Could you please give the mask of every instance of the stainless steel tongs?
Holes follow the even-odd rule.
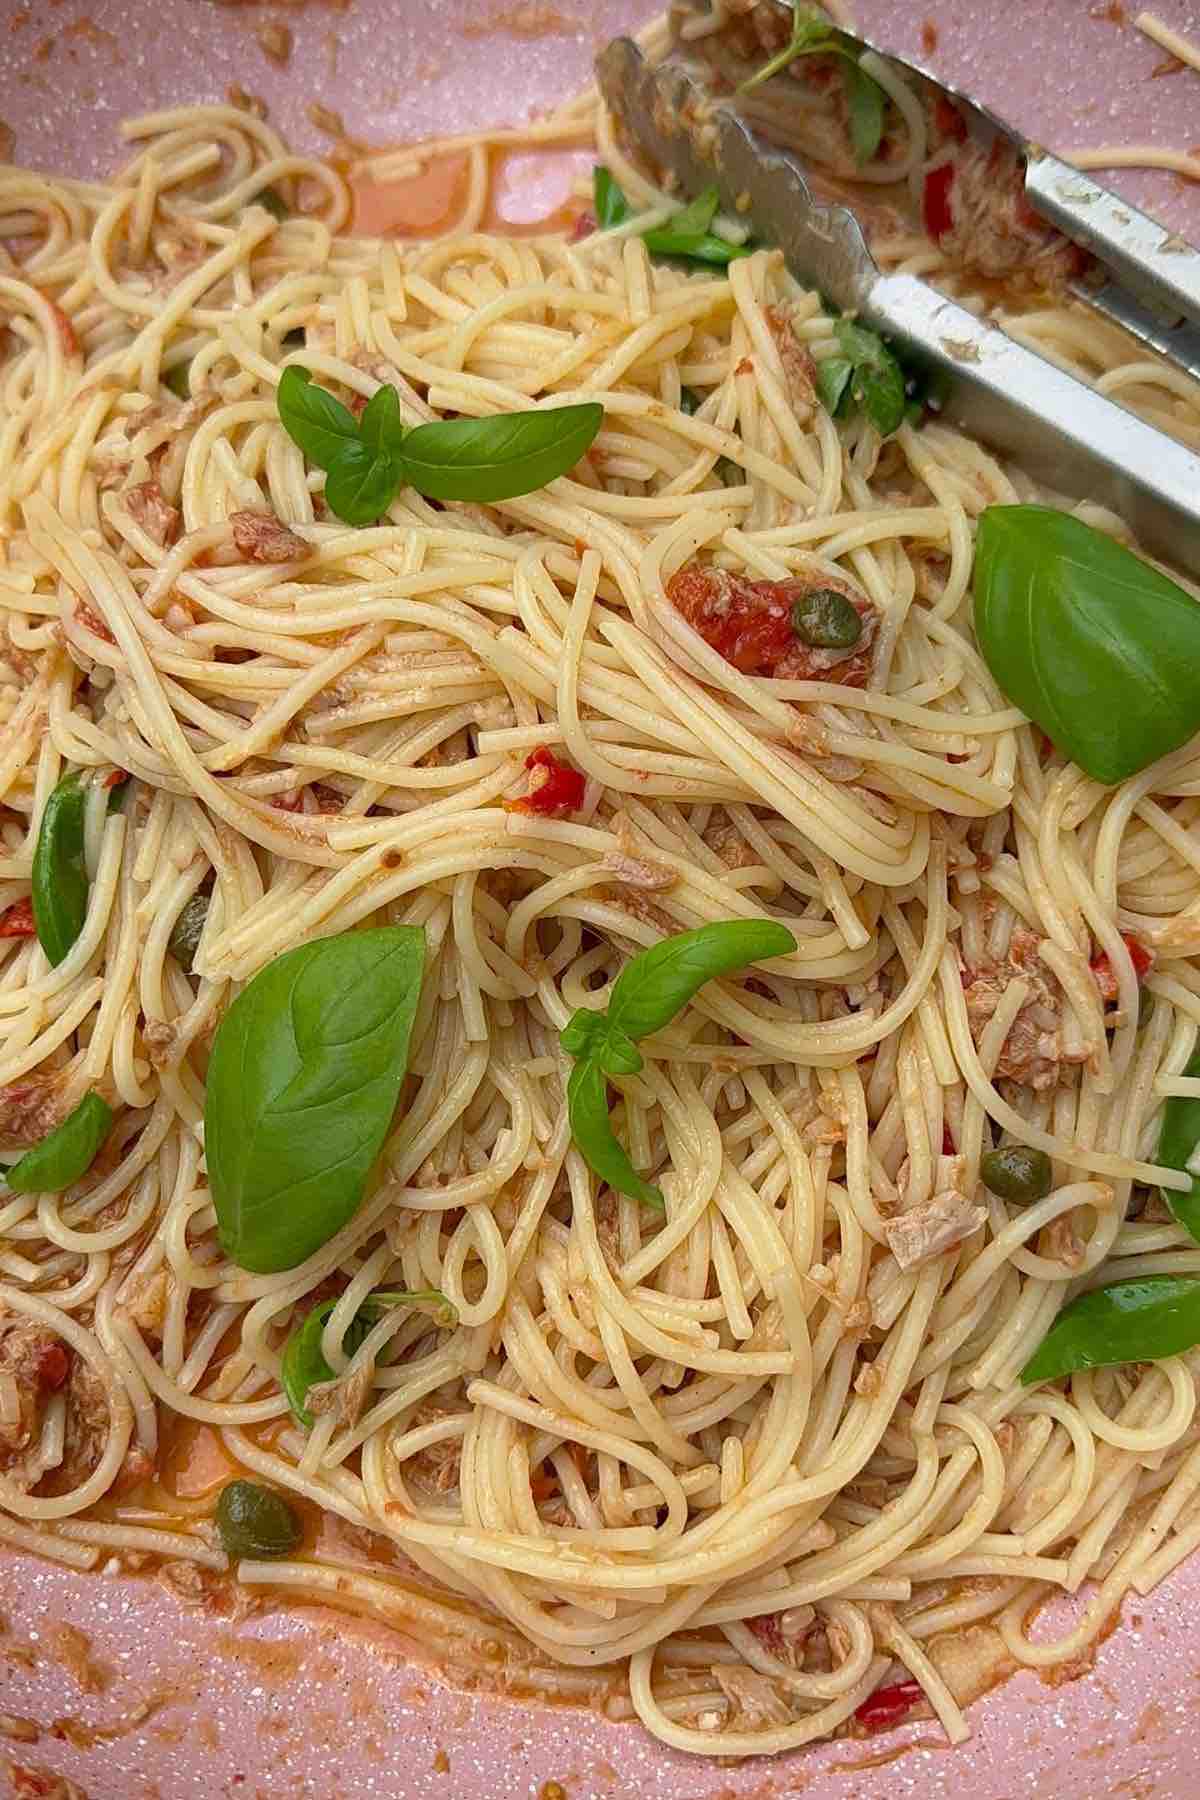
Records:
[[[944,416],[1018,461],[1031,476],[1066,495],[1096,500],[1122,514],[1145,548],[1200,579],[1200,456],[911,275],[882,274],[850,209],[816,200],[795,157],[766,143],[724,102],[716,103],[693,74],[672,59],[651,67],[631,39],[611,42],[596,61],[599,83],[607,103],[654,165],[670,171],[689,196],[715,183],[730,214],[749,214],[757,236],[780,246],[795,277],[898,343],[910,359],[938,376]],[[1200,379],[1200,253],[1066,163],[1021,140],[991,113],[919,68],[858,38],[916,85],[949,98],[984,142],[1000,133],[1016,146],[1026,163],[1026,196],[1037,211],[1101,262],[1109,278],[1103,287],[1080,287],[1080,296]]]

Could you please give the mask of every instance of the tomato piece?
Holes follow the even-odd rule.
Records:
[[[1107,953],[1102,952],[1089,964],[1104,1001],[1115,1001],[1118,995],[1118,984]],[[1139,985],[1144,981],[1154,962],[1154,953],[1131,935],[1122,933],[1122,940],[1130,956]]]
[[[942,1155],[951,1156],[956,1155],[956,1146],[949,1125],[944,1122],[942,1138]]]
[[[939,134],[945,138],[950,138],[961,143],[966,141],[968,133],[966,123],[959,111],[945,95],[939,94],[936,100],[934,110],[934,123]]]
[[[938,239],[950,231],[953,225],[953,217],[950,205],[950,195],[955,173],[953,163],[947,162],[929,170],[924,181],[922,212],[926,231],[933,239]]]
[[[529,790],[524,797],[508,804],[511,810],[547,817],[561,817],[582,808],[585,792],[585,777],[570,765],[560,762],[546,746],[541,746],[528,756],[524,765],[530,772]]]
[[[553,1470],[547,1471],[547,1466],[543,1463],[531,1476],[530,1481],[531,1493],[535,1503],[545,1502],[557,1491],[559,1485],[557,1475]]]
[[[26,896],[9,906],[0,917],[0,939],[9,938],[23,938],[35,936],[35,929],[31,896]]]
[[[36,1376],[39,1387],[46,1392],[55,1392],[63,1387],[69,1372],[69,1359],[67,1351],[60,1343],[55,1342],[47,1345],[41,1352],[37,1363]]]
[[[901,1682],[878,1688],[856,1710],[853,1717],[872,1731],[884,1730],[900,1722],[917,1702],[923,1698],[923,1690],[919,1682],[909,1679]]]

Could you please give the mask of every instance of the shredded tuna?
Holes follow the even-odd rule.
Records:
[[[1039,938],[1021,926],[1013,932],[1007,956],[1002,960],[989,958],[975,968],[964,971],[964,998],[973,1035],[977,1044],[1010,982],[1018,978],[1028,981],[1031,991],[1007,1036],[996,1065],[994,1075],[1039,1090],[1051,1088],[1061,1081],[1063,1065],[1087,1061],[1090,1051],[1086,1046],[1072,1051],[1064,1043],[1061,1027],[1062,997],[1057,983],[1038,955]]]
[[[24,1150],[39,1142],[59,1125],[73,1106],[66,1090],[67,1074],[59,1071],[46,1075],[32,1074],[0,1089],[0,1150]]]
[[[86,1791],[71,1779],[32,1766],[10,1762],[8,1768],[13,1800],[89,1800]]]
[[[64,1454],[55,1485],[62,1491],[79,1486],[92,1474],[100,1460],[108,1438],[109,1418],[103,1383],[86,1360],[77,1356],[72,1359],[71,1374],[66,1388],[67,1404]]]
[[[307,541],[281,522],[271,513],[248,510],[233,512],[229,517],[235,544],[240,553],[249,560],[268,563],[288,562],[309,555],[310,547]]]
[[[313,1384],[309,1387],[306,1399],[307,1408],[315,1416],[333,1412],[339,1426],[351,1428],[357,1424],[364,1411],[374,1385],[376,1366],[373,1359],[367,1359],[334,1380]]]
[[[803,1667],[807,1639],[816,1617],[814,1608],[804,1605],[748,1618],[743,1622],[768,1653],[795,1668]]]
[[[404,1461],[403,1470],[416,1486],[429,1493],[444,1494],[458,1487],[462,1446],[460,1437],[452,1437],[437,1442]],[[415,1428],[461,1415],[455,1409],[444,1407],[427,1399],[419,1406],[412,1422]]]
[[[763,1730],[772,1726],[789,1724],[793,1716],[791,1710],[771,1680],[755,1671],[743,1667],[715,1665],[710,1672],[732,1706],[731,1716],[724,1722],[727,1730]]]
[[[666,891],[675,886],[679,879],[678,873],[666,865],[626,854],[620,851],[606,853],[602,860],[602,867],[611,873],[624,885],[650,891]]]
[[[118,1298],[117,1311],[132,1321],[142,1333],[156,1339],[161,1339],[169,1299],[176,1289],[175,1274],[165,1265],[161,1265],[151,1272],[133,1276],[125,1284]]]
[[[263,1602],[237,1581],[232,1575],[204,1568],[193,1562],[181,1559],[163,1563],[159,1571],[160,1577],[180,1601],[187,1606],[237,1622],[262,1610]]]
[[[1074,1230],[1074,1214],[1069,1212],[1060,1215],[1043,1228],[1039,1235],[1038,1250],[1040,1254],[1063,1265],[1066,1269],[1075,1270],[1082,1265],[1086,1252],[1085,1243]]]
[[[779,305],[768,305],[765,309],[765,317],[783,367],[788,395],[794,410],[803,414],[811,409],[815,398],[816,367],[813,358],[797,337],[791,313]]]
[[[69,1374],[70,1356],[53,1332],[39,1322],[0,1307],[0,1382],[6,1400],[0,1412],[0,1470],[20,1485],[28,1485],[28,1479],[23,1479],[20,1465],[39,1440],[45,1405],[50,1396],[61,1389]]]
[[[897,1262],[904,1269],[912,1268],[954,1248],[983,1227],[987,1218],[986,1209],[973,1204],[957,1190],[951,1189],[937,1194],[884,1223],[885,1238]]]
[[[129,514],[153,541],[164,547],[174,542],[180,531],[181,515],[178,509],[166,502],[156,480],[147,480],[123,492],[121,498]]]
[[[739,672],[792,680],[819,680],[858,688],[865,687],[880,615],[869,599],[843,579],[811,574],[780,581],[756,580],[716,567],[693,563],[679,569],[667,584],[667,594],[674,607],[701,637]],[[795,601],[818,590],[832,590],[851,602],[863,626],[857,644],[847,649],[815,647],[804,642],[792,627],[791,614]]]

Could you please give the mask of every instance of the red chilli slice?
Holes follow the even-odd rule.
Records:
[[[1107,1001],[1115,1001],[1118,995],[1118,983],[1107,953],[1102,952],[1089,964],[1103,999]],[[1133,936],[1122,933],[1122,939],[1130,956],[1138,982],[1142,983],[1152,967],[1155,959],[1154,953]]]
[[[25,938],[34,936],[36,929],[33,914],[31,896],[26,896],[7,908],[0,918],[0,939],[9,938]]]
[[[510,810],[546,817],[561,817],[579,810],[583,804],[585,792],[585,778],[579,771],[559,761],[546,746],[541,746],[527,757],[525,767],[530,773],[529,791],[524,797],[508,804]]]
[[[59,1342],[48,1344],[40,1355],[37,1366],[36,1374],[39,1387],[45,1392],[55,1392],[62,1388],[67,1379],[70,1365],[67,1351]]]
[[[870,1731],[885,1730],[900,1722],[923,1697],[923,1690],[919,1682],[910,1679],[876,1689],[856,1710],[854,1717]]]
[[[947,162],[929,170],[924,181],[922,210],[925,229],[932,238],[938,239],[951,230],[953,221],[949,198],[954,179],[953,163]]]

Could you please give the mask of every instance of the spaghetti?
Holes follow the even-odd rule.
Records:
[[[1057,756],[994,687],[968,624],[973,522],[986,504],[1031,497],[1029,482],[941,423],[907,424],[885,445],[862,418],[839,426],[816,403],[805,372],[832,348],[829,319],[768,250],[699,276],[652,263],[633,231],[531,241],[481,233],[478,169],[460,230],[417,246],[352,238],[343,180],[233,107],[183,108],[126,126],[137,154],[111,186],[5,170],[0,507],[3,511],[0,896],[0,1144],[15,1155],[94,1088],[118,1115],[98,1163],[62,1194],[0,1196],[0,1540],[78,1567],[155,1558],[186,1597],[323,1598],[440,1640],[458,1673],[632,1715],[676,1748],[735,1756],[779,1751],[898,1716],[922,1693],[953,1742],[967,1735],[962,1708],[1004,1666],[1057,1667],[1088,1652],[1127,1590],[1146,1591],[1200,1543],[1196,1353],[1026,1390],[1017,1376],[1069,1293],[1125,1272],[1200,1272],[1200,1249],[1146,1190],[1188,1181],[1152,1161],[1162,1097],[1177,1093],[1200,1026],[1200,754],[1194,744],[1109,790]],[[280,953],[316,937],[399,921],[424,926],[429,954],[410,1073],[378,1176],[351,1224],[296,1270],[250,1276],[220,1254],[203,1158],[204,1077],[211,1032],[240,986]],[[606,423],[588,459],[548,489],[486,507],[400,495],[377,527],[342,526],[277,419],[273,387],[290,360],[355,404],[392,382],[406,421],[517,410],[542,397],[603,401]],[[764,914],[786,922],[799,947],[750,979],[712,983],[618,1084],[630,1155],[666,1194],[666,1220],[596,1184],[567,1132],[560,1027],[638,951],[670,931]],[[854,593],[874,624],[864,681],[739,671],[675,604],[681,570],[813,584]],[[1045,302],[1016,321],[1029,339],[1184,436],[1200,437],[1197,391],[1071,304]],[[45,800],[66,770],[85,771],[86,924],[56,967],[18,923]],[[301,1553],[227,1567],[208,1490],[177,1481],[179,1443],[204,1438],[217,1471],[261,1478],[309,1509]],[[305,1430],[280,1389],[282,1346],[316,1302],[337,1298],[321,1339],[337,1391]],[[980,1187],[980,1158],[1003,1137],[1053,1158],[1052,1191],[1022,1208]],[[342,1340],[363,1299],[379,1288],[444,1294],[458,1323],[392,1308],[347,1357]],[[668,207],[586,101],[540,133],[587,131],[639,203]],[[528,806],[544,751],[585,777],[581,804],[555,817]],[[944,1249],[899,1233],[952,1194],[981,1216]],[[1041,1601],[1096,1584],[1075,1625],[1049,1642],[1029,1626]],[[208,900],[190,958],[168,946],[196,897]],[[1146,1023],[1124,934],[1153,954]],[[890,256],[936,270],[938,253],[914,237]],[[282,223],[254,200],[270,185],[292,209]]]

